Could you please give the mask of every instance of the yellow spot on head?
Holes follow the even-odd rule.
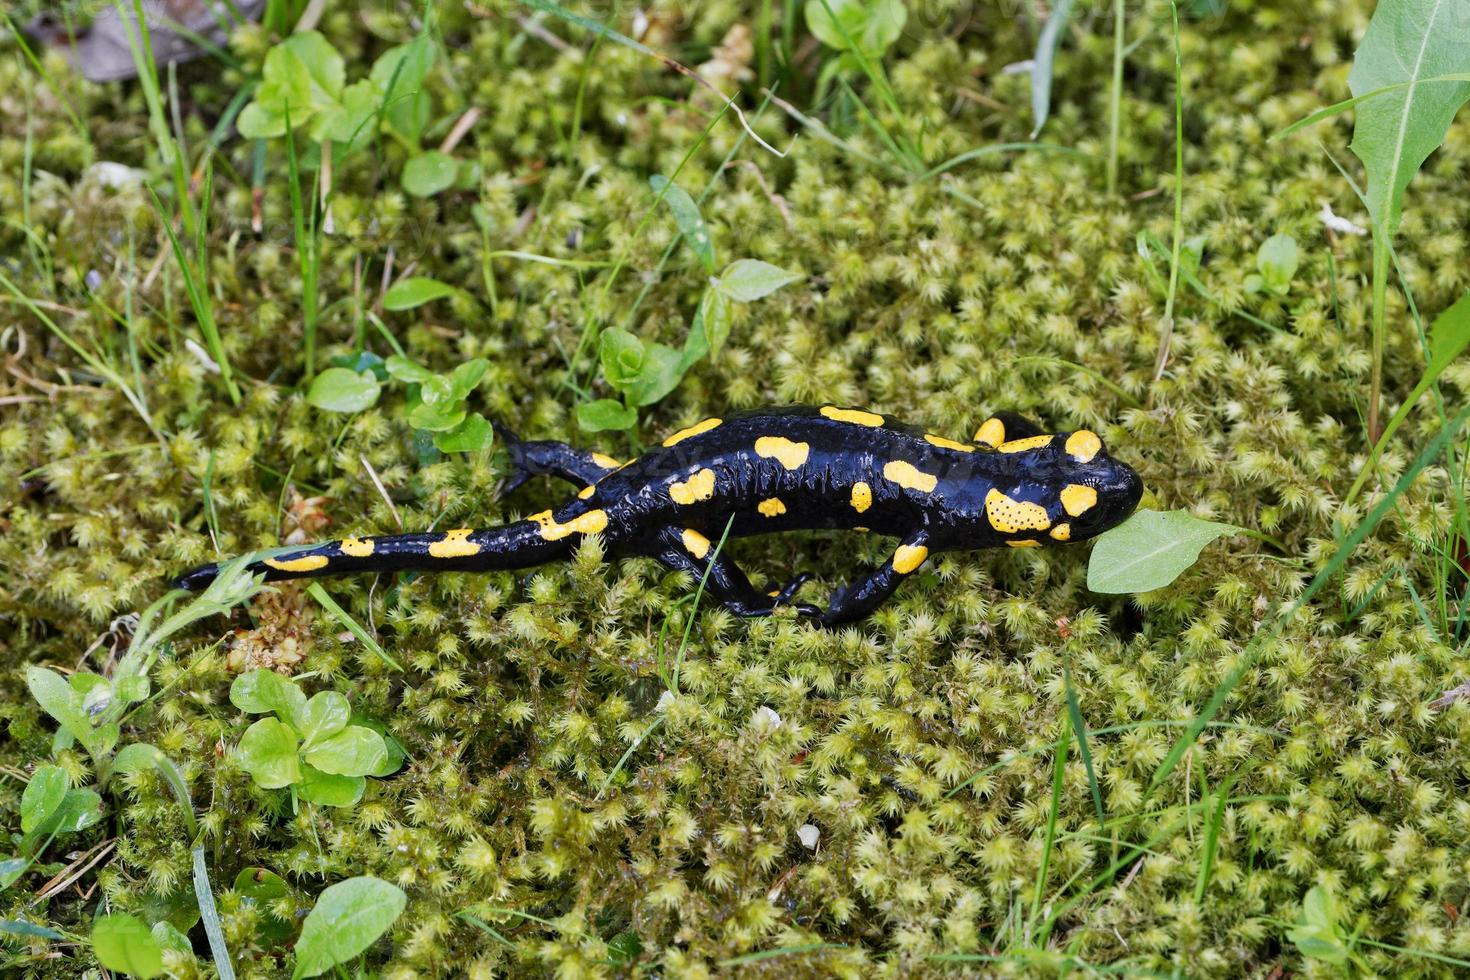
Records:
[[[873,498],[871,488],[867,483],[861,481],[854,484],[851,490],[850,504],[857,513],[863,513],[871,506]]]
[[[971,445],[931,434],[926,434],[924,437],[926,441],[935,446],[968,453],[975,451],[975,447]]]
[[[606,528],[608,521],[606,511],[601,509],[587,511],[564,523],[555,522],[549,510],[535,515],[529,519],[541,525],[540,532],[544,539],[550,541],[560,540],[574,533],[583,534],[599,533]]]
[[[776,436],[765,436],[757,439],[754,445],[755,452],[759,457],[776,459],[788,470],[798,469],[807,461],[810,449],[809,443],[799,442]]]
[[[445,558],[468,557],[478,554],[481,549],[479,545],[466,539],[473,533],[473,529],[464,528],[446,532],[443,539],[431,543],[429,547],[429,554],[436,558]]]
[[[982,424],[975,434],[974,441],[996,448],[1005,442],[1005,425],[999,418],[992,417]]]
[[[1067,523],[1060,523],[1051,529],[1050,535],[1054,540],[1066,542],[1070,540],[1070,525]]]
[[[291,559],[265,559],[265,564],[270,567],[282,571],[295,573],[312,571],[325,567],[329,562],[328,557],[321,555],[308,555],[297,558]]]
[[[670,447],[684,440],[711,430],[722,424],[722,419],[716,418],[710,418],[678,431],[665,439],[662,444],[665,447]]]
[[[1004,442],[997,447],[999,452],[1006,453],[1013,453],[1022,452],[1047,446],[1053,438],[1051,435],[1044,434],[1031,437]]]
[[[1006,543],[1013,548],[1034,548],[1041,547],[1041,542],[1036,540],[1011,540]]]
[[[1102,443],[1100,439],[1093,431],[1083,429],[1075,432],[1066,440],[1065,451],[1079,462],[1087,462],[1093,459],[1102,448]]]
[[[779,597],[781,593],[779,589],[774,589],[767,592],[768,597],[775,598]]]
[[[1052,524],[1045,508],[1039,504],[1016,500],[993,488],[986,494],[985,505],[987,517],[993,529],[1004,534],[1010,534],[1026,530],[1045,530]]]
[[[605,454],[593,452],[591,456],[594,463],[602,468],[612,470],[618,469],[622,464],[614,458]]]
[[[685,529],[682,533],[682,542],[687,551],[698,559],[702,559],[710,552],[711,542],[707,537],[693,529]]]
[[[553,515],[551,510],[547,510],[531,515],[528,520],[538,523],[544,529],[551,527],[554,523]]]
[[[901,545],[896,550],[892,560],[894,569],[901,574],[909,574],[921,566],[927,558],[929,552],[926,546],[919,545],[915,546]]]
[[[700,501],[707,500],[714,496],[716,475],[712,469],[705,468],[696,472],[685,481],[671,484],[669,490],[670,497],[677,503],[683,505],[690,505]]]
[[[925,493],[932,493],[937,485],[937,477],[931,474],[922,473],[911,464],[905,461],[892,461],[884,465],[883,474],[885,478],[905,488]]]
[[[842,409],[832,406],[825,406],[820,409],[820,414],[829,419],[870,427],[881,427],[884,423],[883,416],[866,411]]]
[[[339,542],[340,551],[346,555],[359,558],[371,556],[374,552],[375,546],[374,541],[350,537]]]
[[[778,516],[786,513],[787,509],[783,501],[778,498],[774,497],[761,501],[758,505],[757,509],[764,516],[769,518]]]
[[[1070,484],[1063,488],[1059,496],[1064,509],[1068,515],[1075,517],[1079,516],[1094,506],[1097,501],[1097,492],[1094,488],[1082,485]]]

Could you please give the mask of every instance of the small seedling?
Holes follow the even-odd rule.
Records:
[[[306,398],[309,403],[325,411],[352,413],[363,411],[377,403],[385,380],[391,378],[407,385],[406,419],[413,428],[429,436],[435,448],[444,453],[469,453],[489,448],[493,443],[493,429],[484,415],[468,410],[468,397],[483,379],[490,365],[486,360],[478,358],[462,363],[446,374],[437,374],[407,358],[395,355],[384,361],[365,354],[324,371],[314,380]]]
[[[1277,297],[1284,297],[1288,294],[1299,263],[1298,247],[1294,238],[1287,234],[1279,233],[1267,239],[1258,250],[1256,262],[1258,273],[1246,276],[1244,285],[1248,293],[1267,293]]]
[[[236,707],[249,714],[274,714],[249,726],[236,749],[237,760],[262,789],[292,788],[302,798],[322,805],[338,807],[352,806],[363,796],[367,776],[388,776],[401,765],[401,757],[395,758],[385,737],[368,726],[354,723],[348,700],[338,692],[321,692],[308,699],[295,683],[270,671],[258,670],[239,676],[232,685],[229,698]]]

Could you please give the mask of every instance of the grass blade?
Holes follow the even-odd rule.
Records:
[[[367,648],[395,670],[402,671],[402,667],[387,654],[373,637],[323,589],[320,583],[312,582],[308,587],[307,591],[324,609]]]

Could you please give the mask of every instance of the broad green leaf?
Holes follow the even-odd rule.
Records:
[[[433,440],[435,447],[445,453],[459,453],[478,452],[493,445],[494,433],[491,424],[480,413],[469,413],[457,427],[447,431],[434,433]]]
[[[253,670],[237,677],[232,684],[229,695],[231,703],[241,710],[249,714],[275,713],[282,722],[291,722],[306,703],[306,697],[295,683],[271,671],[263,670]]]
[[[334,884],[323,891],[306,919],[296,946],[296,964],[292,980],[320,975],[338,964],[348,962],[362,953],[388,929],[406,907],[406,894],[397,886],[373,877],[356,877]]]
[[[278,137],[285,134],[288,116],[292,127],[304,126],[321,113],[333,113],[338,107],[338,99],[342,95],[345,72],[343,59],[318,31],[307,31],[294,34],[268,51],[262,69],[262,82],[256,93],[254,101],[242,111],[237,124],[242,134],[248,138]],[[314,132],[314,138],[321,138],[321,132]]]
[[[733,301],[750,302],[764,297],[788,284],[803,278],[802,274],[789,272],[771,264],[759,260],[741,259],[729,265],[716,283],[716,287]]]
[[[400,742],[388,732],[387,726],[378,720],[355,714],[352,719],[353,724],[368,728],[382,736],[387,752],[387,758],[385,763],[367,775],[378,777],[385,777],[398,771],[407,759],[406,751]]]
[[[57,673],[46,668],[31,666],[26,669],[26,679],[29,690],[43,710],[72,734],[79,741],[86,745],[93,736],[92,726],[81,707],[81,698],[69,683]]]
[[[401,184],[407,192],[418,197],[431,197],[453,186],[458,178],[459,165],[455,158],[438,150],[430,150],[410,158],[404,167],[401,177]]]
[[[1267,239],[1258,250],[1257,259],[1257,266],[1266,289],[1279,295],[1284,295],[1288,290],[1299,264],[1298,246],[1294,238],[1288,234],[1279,233]]]
[[[685,343],[681,358],[681,372],[686,372],[695,363],[707,355],[712,357],[716,356],[728,337],[731,327],[732,312],[731,301],[727,295],[718,289],[711,287],[705,291]]]
[[[455,295],[458,291],[455,287],[431,278],[423,277],[411,277],[394,284],[383,297],[384,308],[393,311],[402,311],[414,309],[430,302]]]
[[[309,98],[307,104],[315,111],[335,104],[342,93],[345,77],[345,65],[342,57],[320,32],[313,30],[293,33],[276,48],[298,59],[305,70],[309,83]]]
[[[644,363],[637,379],[623,388],[628,404],[635,406],[646,406],[658,402],[677,386],[683,375],[680,352],[663,344],[654,343],[646,346]]]
[[[1096,593],[1142,593],[1167,586],[1196,561],[1203,548],[1216,538],[1238,533],[1235,527],[1203,520],[1182,511],[1162,512],[1143,509],[1120,525],[1098,537],[1089,560],[1087,587]]]
[[[489,368],[489,362],[483,358],[474,358],[459,365],[452,370],[449,376],[451,392],[451,397],[458,401],[465,398],[480,384]]]
[[[709,274],[713,275],[715,271],[715,254],[711,236],[695,201],[685,190],[661,175],[650,176],[650,184],[655,192],[662,194],[662,199],[669,207],[680,232],[699,258]]]
[[[387,750],[381,735],[370,729],[359,726],[349,726],[336,734],[306,749],[304,753],[305,762],[327,774],[345,776],[362,776],[375,771],[387,762]]]
[[[638,337],[621,328],[611,327],[603,331],[600,338],[599,356],[604,376],[611,385],[620,390],[637,382],[643,369],[646,356],[645,345]]]
[[[375,63],[371,72],[371,81],[381,94],[386,126],[416,147],[431,114],[431,101],[423,86],[435,59],[435,47],[428,36],[421,34],[408,43],[389,49]]]
[[[153,924],[150,931],[160,950],[169,950],[187,955],[192,953],[192,944],[185,934],[176,926],[172,923],[167,921],[160,921]]]
[[[1380,0],[1358,47],[1348,82],[1354,97],[1403,82],[1409,85],[1357,105],[1352,150],[1364,163],[1367,174],[1367,205],[1378,232],[1391,239],[1400,223],[1403,192],[1426,158],[1443,143],[1454,117],[1470,95],[1470,82],[1424,83],[1433,76],[1470,71],[1470,25],[1461,0]]]
[[[53,765],[38,767],[27,784],[21,798],[21,828],[25,834],[45,824],[61,805],[69,788],[67,775],[61,767]]]
[[[804,9],[806,22],[813,35],[827,47],[843,52],[855,46],[868,58],[877,58],[900,37],[907,18],[907,12],[901,0],[807,0]]]
[[[380,396],[381,386],[371,374],[362,374],[340,367],[332,367],[321,372],[314,379],[307,395],[308,404],[327,411],[349,413],[360,412],[374,405]]]
[[[297,792],[301,799],[324,806],[347,807],[354,805],[361,799],[366,786],[366,780],[360,776],[343,776],[324,773],[309,765],[303,765],[301,782],[297,786]]]
[[[390,376],[402,382],[422,384],[435,376],[430,370],[403,356],[392,355],[383,363]]]
[[[284,115],[258,102],[250,102],[241,112],[237,118],[237,129],[242,137],[252,140],[284,136],[286,128],[286,119]]]
[[[95,920],[91,937],[92,946],[98,961],[108,969],[146,980],[164,974],[162,951],[150,928],[134,916],[123,914],[101,916]]]
[[[463,422],[467,414],[462,399],[455,396],[452,382],[449,377],[436,375],[421,384],[418,394],[419,401],[409,409],[408,420],[415,428],[433,431],[446,431],[454,428]]]
[[[251,775],[260,787],[270,789],[282,788],[300,781],[301,777],[298,754],[298,740],[291,728],[274,718],[265,718],[248,727],[240,742],[236,753],[240,766]]]
[[[1037,40],[1031,71],[1031,99],[1034,124],[1029,137],[1034,140],[1039,135],[1049,116],[1055,57],[1061,38],[1070,16],[1073,0],[1060,0],[1052,6],[1051,12]]]
[[[346,727],[351,716],[351,709],[346,697],[336,691],[324,691],[312,696],[295,716],[292,724],[306,746],[326,739],[342,731]]]
[[[632,428],[637,424],[638,414],[636,409],[624,406],[620,401],[612,399],[600,399],[592,402],[580,404],[577,408],[577,419],[579,427],[587,432],[610,431],[624,431]]]
[[[1433,381],[1457,358],[1470,346],[1470,291],[1433,320],[1429,338],[1430,355],[1425,375]]]
[[[362,148],[369,143],[376,130],[375,119],[381,102],[382,94],[369,80],[363,80],[346,87],[343,91],[339,104],[323,113],[319,120],[318,125],[321,135],[348,147],[349,152]]]
[[[101,797],[92,789],[72,789],[67,791],[60,805],[49,820],[39,829],[44,833],[49,833],[52,827],[59,833],[78,833],[99,823],[105,815],[105,808]]]
[[[1302,914],[1298,926],[1288,933],[1288,938],[1304,955],[1330,963],[1339,964],[1346,962],[1350,952],[1340,933],[1338,911],[1331,892],[1317,884],[1309,890],[1303,901]]]

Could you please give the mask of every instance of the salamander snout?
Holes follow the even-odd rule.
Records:
[[[1144,484],[1136,471],[1127,464],[1110,456],[1095,435],[1084,430],[1067,437],[1066,449],[1076,467],[1075,477],[1076,485],[1086,490],[1072,489],[1063,491],[1062,499],[1071,527],[1071,540],[1080,540],[1096,536],[1123,522],[1134,512],[1142,496]]]

